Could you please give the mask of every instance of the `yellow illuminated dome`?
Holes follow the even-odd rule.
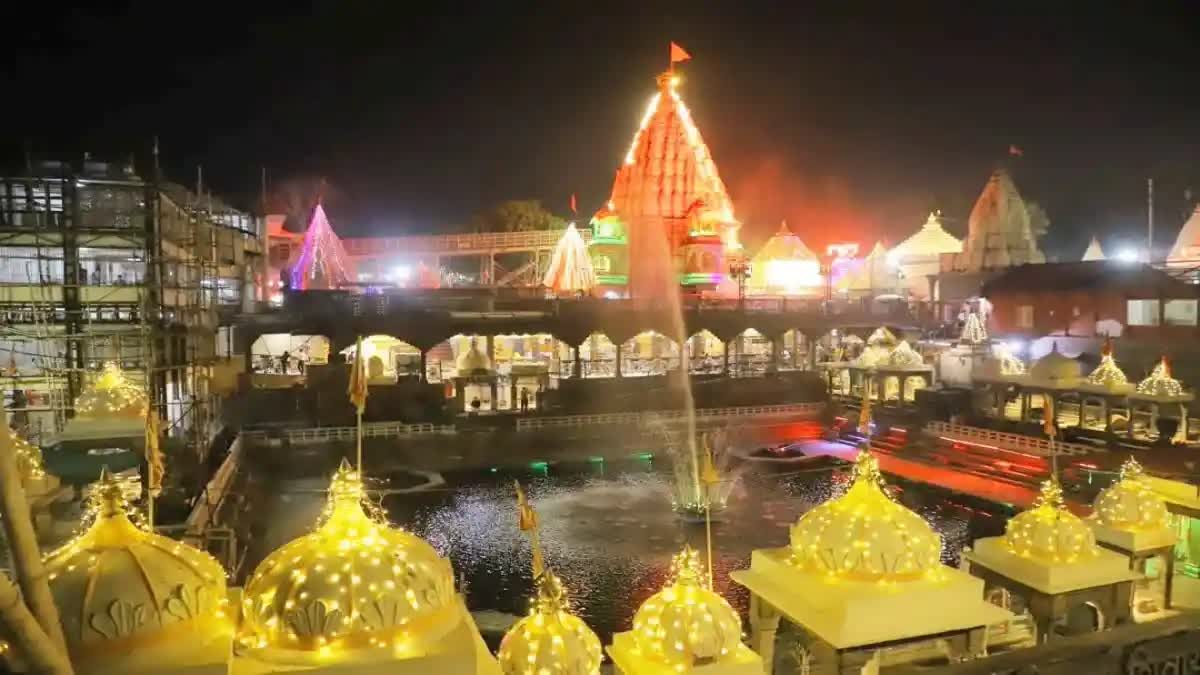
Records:
[[[484,352],[480,350],[476,342],[472,339],[469,348],[462,353],[456,360],[456,371],[458,376],[463,377],[468,376],[480,371],[491,372],[491,362],[488,356]]]
[[[864,449],[856,459],[851,486],[843,496],[828,501],[805,513],[791,529],[792,563],[803,570],[862,580],[900,581],[919,578],[940,570],[941,539],[924,519],[891,499],[884,491],[877,460]]]
[[[419,653],[422,647],[434,643],[458,624],[451,564],[423,540],[403,530],[389,527],[380,516],[370,517],[364,509],[364,491],[359,475],[344,460],[332,479],[327,505],[316,530],[277,549],[260,564],[244,588],[244,620],[240,641],[247,647],[271,651],[267,656],[305,661],[310,657],[324,658],[361,648],[387,648],[398,654]]]
[[[1111,389],[1124,386],[1128,383],[1127,377],[1121,368],[1117,365],[1113,356],[1111,342],[1107,341],[1102,350],[1101,362],[1088,376],[1088,383],[1097,386],[1105,387]]]
[[[18,469],[22,478],[26,480],[43,478],[45,474],[41,449],[22,438],[10,427],[5,427],[16,457]]]
[[[1034,363],[1029,370],[1030,377],[1037,382],[1054,386],[1069,386],[1077,383],[1081,376],[1081,366],[1077,360],[1066,356],[1059,352],[1055,342],[1050,352]]]
[[[85,532],[47,557],[46,566],[50,588],[56,602],[72,658],[77,665],[98,658],[124,657],[158,646],[169,647],[162,642],[171,637],[174,648],[233,632],[225,615],[226,595],[225,571],[208,553],[138,527],[130,519],[120,485],[105,469],[93,492],[88,514],[95,519]]]
[[[719,660],[736,652],[741,640],[740,617],[724,598],[709,588],[696,552],[689,547],[674,558],[672,566],[673,579],[664,589],[652,596],[641,605],[634,617],[633,634],[638,650],[648,658],[680,670]]]
[[[594,632],[581,620],[569,612],[569,604],[560,581],[551,571],[547,570],[536,578],[537,596],[528,615],[515,623],[504,636],[498,654],[501,671],[506,675],[594,675],[598,673],[602,658],[601,644]]]
[[[912,348],[906,340],[901,342],[889,355],[888,362],[889,366],[904,368],[912,368],[924,365],[924,361],[921,355]]]
[[[1137,385],[1137,393],[1146,396],[1165,398],[1178,397],[1184,394],[1182,384],[1177,380],[1173,378],[1169,364],[1164,356],[1148,376]]]
[[[139,387],[128,382],[123,372],[115,363],[109,362],[91,384],[80,394],[75,403],[75,411],[78,418],[89,419],[111,417],[134,418],[145,418],[147,407],[146,393]]]
[[[1017,515],[1009,521],[1004,538],[1006,548],[1017,555],[1047,563],[1068,563],[1094,557],[1099,553],[1093,532],[1081,519],[1066,509],[1061,487],[1054,477],[1042,484],[1040,495],[1032,508]]]
[[[1145,478],[1142,466],[1131,456],[1121,467],[1120,480],[1100,493],[1094,502],[1095,516],[1102,524],[1115,529],[1130,531],[1150,531],[1169,528],[1169,516],[1165,501],[1155,493]]]

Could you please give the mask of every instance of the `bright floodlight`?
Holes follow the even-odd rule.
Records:
[[[1010,340],[1007,344],[1008,351],[1013,354],[1018,354],[1024,349],[1025,345],[1023,341],[1019,340]]]
[[[1116,253],[1115,258],[1122,263],[1137,263],[1140,257],[1138,251],[1132,248],[1123,248]]]
[[[412,269],[406,265],[402,265],[393,269],[392,276],[395,280],[402,281],[406,281],[410,277]]]

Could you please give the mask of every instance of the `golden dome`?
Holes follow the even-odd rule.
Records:
[[[381,516],[369,517],[364,508],[364,492],[359,476],[344,459],[331,481],[328,500],[317,529],[275,550],[259,565],[245,587],[241,643],[247,647],[277,650],[277,656],[306,659],[311,655],[323,657],[340,650],[383,646],[408,653],[440,638],[457,624],[452,567],[428,543],[401,529],[389,527]]]
[[[86,515],[95,519],[83,533],[46,557],[46,567],[50,588],[57,604],[71,656],[77,662],[95,657],[127,654],[169,637],[187,641],[191,636],[212,637],[222,633],[228,635],[233,629],[225,615],[226,595],[225,571],[209,554],[182,543],[143,529],[131,522],[120,484],[105,470],[95,488]]]
[[[1081,519],[1066,509],[1061,487],[1055,477],[1042,483],[1040,495],[1032,508],[1017,515],[1009,521],[1004,538],[1005,545],[1013,554],[1047,563],[1070,563],[1097,556],[1098,552],[1093,532]]]
[[[529,614],[515,623],[504,636],[497,656],[501,670],[505,675],[594,675],[598,673],[602,658],[601,644],[594,632],[580,619],[569,612],[569,604],[560,580],[547,569],[535,581],[537,593]]]
[[[681,670],[718,660],[735,652],[741,640],[740,617],[724,598],[709,588],[695,551],[688,547],[673,559],[672,568],[673,579],[665,588],[646,600],[636,612],[633,623],[633,634],[638,649],[648,658]]]
[[[122,370],[114,362],[107,362],[98,377],[79,395],[75,402],[75,411],[78,418],[89,419],[105,417],[144,418],[147,410],[147,398],[145,392],[139,387],[128,382]]]
[[[1173,378],[1168,361],[1164,356],[1152,371],[1150,375],[1138,384],[1136,390],[1138,394],[1149,396],[1166,398],[1182,396],[1184,393],[1182,385],[1179,381]]]
[[[1120,480],[1100,493],[1094,501],[1095,518],[1104,525],[1118,530],[1133,531],[1161,530],[1169,527],[1169,516],[1165,501],[1155,493],[1145,478],[1141,465],[1131,456],[1121,467]]]
[[[888,358],[888,364],[895,367],[908,368],[918,367],[925,365],[922,356],[912,348],[905,339],[892,351]]]
[[[860,580],[901,581],[919,578],[940,571],[941,539],[923,518],[894,501],[884,492],[877,460],[865,449],[856,458],[851,486],[844,495],[830,500],[803,514],[791,530],[792,564],[807,571]]]
[[[865,368],[874,368],[883,365],[887,365],[892,351],[890,347],[879,344],[868,344],[863,350],[851,363],[857,366]]]
[[[894,334],[885,326],[880,326],[867,338],[867,345],[877,345],[890,348],[896,346],[898,341]]]
[[[474,374],[479,371],[491,372],[492,371],[490,358],[479,349],[477,343],[471,339],[470,347],[459,356],[456,361],[456,372],[459,377],[462,377]]]
[[[1128,380],[1125,373],[1116,363],[1112,353],[1111,341],[1106,340],[1103,348],[1101,361],[1098,365],[1089,375],[1087,379],[1089,384],[1112,389],[1128,384]]]
[[[1079,362],[1075,359],[1065,356],[1058,351],[1057,343],[1053,343],[1051,351],[1033,364],[1029,370],[1030,377],[1037,382],[1052,385],[1068,386],[1077,383],[1081,376],[1081,367]]]
[[[45,476],[41,449],[22,438],[10,427],[5,424],[7,433],[13,447],[17,461],[18,469],[23,479],[39,479]]]

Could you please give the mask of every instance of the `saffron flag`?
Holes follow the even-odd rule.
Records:
[[[686,61],[691,59],[691,55],[683,48],[674,42],[670,42],[670,61],[672,64]]]
[[[365,413],[366,402],[368,391],[366,370],[363,357],[362,340],[360,335],[357,340],[350,378],[347,392],[350,400],[355,407],[358,415]]]
[[[160,445],[160,426],[158,414],[152,406],[148,406],[145,423],[145,438],[144,449],[148,468],[147,485],[147,492],[152,497],[156,497],[162,492],[162,482],[165,472],[165,464]]]
[[[712,454],[706,437],[705,443],[702,468],[700,474],[700,480],[707,485],[711,486],[720,482],[721,478],[714,464]]]
[[[1048,437],[1052,437],[1056,436],[1056,416],[1054,408],[1053,399],[1049,398],[1044,398],[1043,415],[1044,418],[1043,423],[1044,431]]]
[[[529,531],[537,528],[538,524],[537,515],[525,494],[518,481],[514,481],[515,490],[517,495],[519,514],[518,526],[521,531]]]
[[[1023,150],[1019,147],[1015,145],[1010,144],[1009,149],[1009,155],[1016,157],[1023,157]]]
[[[577,199],[576,194],[573,193],[570,198],[570,208],[573,214],[578,214],[577,207]]]

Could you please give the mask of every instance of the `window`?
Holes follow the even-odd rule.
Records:
[[[1127,300],[1127,323],[1131,326],[1155,326],[1159,325],[1159,300],[1146,300]]]
[[[593,266],[596,272],[603,273],[607,273],[611,271],[611,261],[608,256],[598,255],[593,259]]]
[[[1164,307],[1164,320],[1166,325],[1177,326],[1197,326],[1197,309],[1198,301],[1194,299],[1178,299],[1176,300],[1166,300]]]
[[[1021,305],[1017,307],[1016,322],[1018,328],[1031,329],[1034,327],[1034,307],[1031,305]]]

